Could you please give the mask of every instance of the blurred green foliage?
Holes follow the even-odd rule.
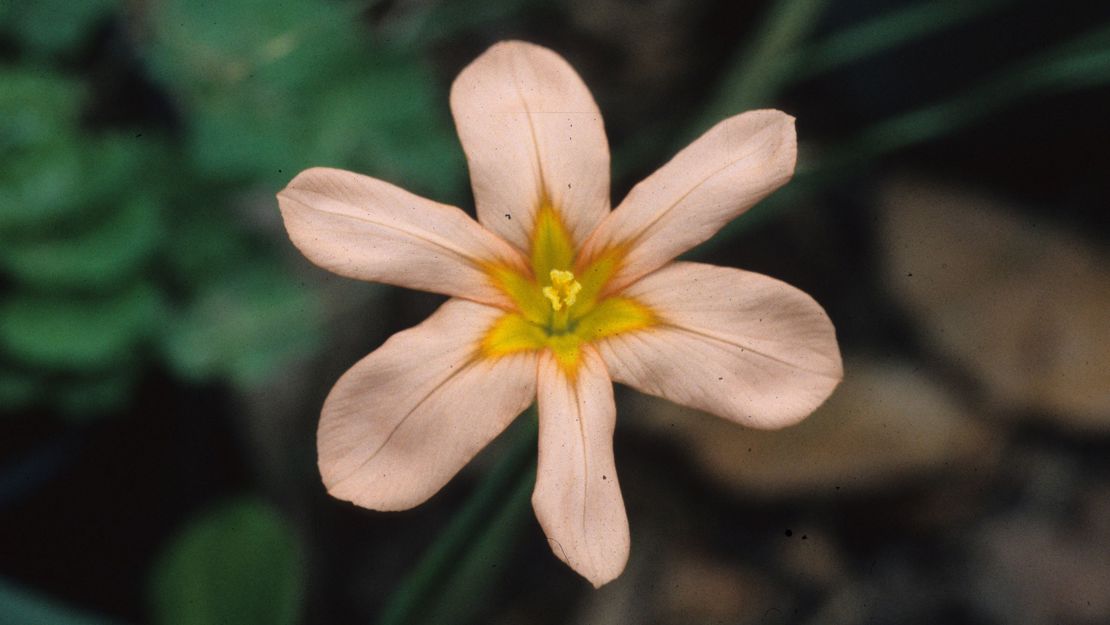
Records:
[[[51,69],[0,68],[0,160],[0,271],[10,288],[0,307],[0,370],[6,371],[0,389],[0,403],[7,411],[36,404],[64,413],[80,415],[108,411],[124,402],[143,362],[142,346],[155,338],[159,319],[167,313],[165,293],[152,269],[165,231],[166,211],[164,185],[155,174],[165,159],[165,147],[115,132],[92,133],[82,128],[80,111],[87,100],[85,85]]]
[[[275,267],[259,265],[248,271],[237,272],[228,279],[207,284],[184,313],[167,329],[164,346],[169,359],[177,365],[179,371],[189,377],[200,378],[214,372],[243,387],[259,383],[272,372],[272,363],[286,360],[317,347],[320,336],[312,333],[287,334],[290,328],[298,328],[305,319],[320,318],[318,299],[298,284],[291,282]]]
[[[312,0],[126,3],[115,0],[0,1],[0,288],[0,413],[88,418],[128,409],[145,377],[168,374],[184,381],[216,381],[244,389],[268,380],[288,361],[319,350],[326,333],[322,295],[295,274],[286,258],[297,258],[284,239],[274,194],[303,167],[330,166],[368,172],[438,199],[463,203],[464,163],[448,119],[446,97],[423,56],[429,40],[523,5],[516,0],[492,2],[481,12],[419,8],[384,26],[371,27],[366,2]],[[169,544],[154,569],[150,591],[153,622],[165,624],[222,623],[281,625],[298,621],[303,595],[303,561],[290,530],[273,509],[254,500],[229,503],[193,521]],[[0,622],[99,623],[18,589],[0,586]]]
[[[147,285],[138,282],[126,290],[108,297],[84,298],[22,292],[5,300],[0,306],[0,339],[10,355],[28,364],[45,368],[84,370],[106,369],[125,363],[133,357],[134,337],[152,334],[160,312],[159,292]]]
[[[281,185],[300,169],[320,165],[355,167],[386,179],[410,179],[424,191],[438,197],[458,192],[462,171],[460,155],[446,120],[446,109],[427,69],[408,51],[375,44],[358,20],[359,4],[298,0],[276,3],[260,0],[216,4],[169,0],[151,15],[148,54],[153,72],[187,109],[189,158],[198,172],[214,180],[251,180]]]
[[[207,625],[221,623],[240,625],[291,625],[297,622],[302,608],[305,578],[301,552],[289,527],[273,508],[261,502],[249,499],[242,499],[223,504],[190,523],[169,545],[156,564],[152,579],[151,596],[153,624],[162,625]]]
[[[0,3],[0,36],[17,44],[16,61],[0,65],[0,277],[10,293],[0,304],[0,403],[5,413],[36,407],[65,415],[93,415],[123,408],[150,364],[188,380],[221,380],[240,387],[259,384],[290,359],[313,352],[325,337],[321,298],[286,267],[273,196],[297,171],[312,166],[333,166],[370,172],[442,200],[456,201],[463,182],[463,162],[447,120],[446,104],[413,39],[400,46],[376,42],[362,15],[366,3],[299,0],[216,3],[168,0],[140,7],[110,0]],[[114,102],[107,86],[71,71],[73,59],[82,55],[85,63],[101,38],[121,36],[138,58],[138,80],[148,80],[173,106],[159,119],[95,123],[94,107]]]

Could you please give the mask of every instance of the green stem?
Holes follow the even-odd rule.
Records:
[[[436,599],[420,621],[425,624],[434,625],[445,623],[463,625],[474,622],[486,606],[485,597],[507,571],[500,565],[508,559],[529,515],[531,498],[535,480],[535,463],[530,463],[489,521],[469,545],[446,579],[436,589]]]
[[[841,168],[878,157],[909,146],[925,142],[969,125],[1003,108],[1030,96],[1054,93],[1104,84],[1110,79],[1110,28],[1103,26],[1053,50],[1007,69],[954,97],[879,122],[859,133],[856,138],[838,148],[821,163],[821,169]]]
[[[895,10],[840,30],[807,45],[804,40],[816,24],[822,6],[816,2],[781,2],[773,8],[754,46],[745,50],[725,74],[715,95],[682,134],[680,143],[687,143],[721,119],[755,107],[769,105],[791,84],[928,36],[988,14],[1010,4],[1016,0],[984,0],[972,2],[924,0],[919,3]],[[647,129],[616,148],[618,152],[613,160],[617,178],[641,166],[645,155],[661,152],[669,145],[665,125],[655,129]]]
[[[427,603],[434,590],[448,577],[450,568],[463,556],[471,539],[483,529],[495,511],[504,505],[507,494],[519,491],[523,484],[534,484],[534,471],[527,470],[535,455],[538,423],[534,407],[524,412],[506,433],[506,448],[486,477],[481,482],[461,509],[427,549],[415,567],[401,582],[391,596],[379,619],[379,625],[407,625],[414,622],[419,611],[428,609]]]
[[[781,0],[774,4],[750,47],[745,49],[724,78],[716,96],[691,126],[691,137],[701,133],[710,125],[738,112],[769,105],[794,74],[786,64],[791,62],[793,52],[812,32],[828,0]]]
[[[793,70],[792,80],[799,81],[877,54],[990,13],[1014,2],[1014,0],[978,0],[974,2],[925,0],[916,4],[906,6],[842,29],[807,46],[793,51],[791,58],[783,62]]]
[[[795,203],[804,196],[816,192],[841,180],[852,170],[892,152],[935,139],[971,124],[984,117],[1029,96],[1093,87],[1110,82],[1110,27],[1101,26],[1044,54],[1017,64],[972,88],[951,98],[880,121],[856,134],[853,139],[827,150],[820,159],[800,162],[795,181],[755,207],[742,219],[734,221],[689,256],[696,258],[719,248],[739,233],[756,225],[783,206]]]

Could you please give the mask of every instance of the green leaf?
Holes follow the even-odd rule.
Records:
[[[173,236],[164,242],[167,259],[176,279],[182,281],[191,289],[211,282],[214,276],[236,271],[250,245],[240,228],[222,212],[227,209],[217,202],[193,204],[184,217],[172,225]],[[202,188],[196,193],[202,196],[210,193]]]
[[[191,305],[170,324],[164,337],[164,351],[171,365],[185,378],[198,379],[225,376],[241,387],[251,387],[265,380],[288,360],[315,350],[322,343],[320,303],[315,293],[295,282],[278,268],[258,259],[256,266],[248,266],[236,273],[225,275],[207,285]]]
[[[172,541],[156,563],[152,578],[151,597],[153,622],[158,625],[292,625],[298,621],[304,597],[304,581],[302,558],[293,533],[278,513],[267,504],[251,499],[240,499],[211,510],[191,523]]]
[[[527,518],[531,493],[535,483],[535,451],[538,423],[534,404],[501,436],[504,440],[502,454],[462,507],[428,547],[413,569],[400,581],[380,614],[378,625],[410,625],[414,623],[464,623],[476,614],[475,604],[479,604],[496,576],[491,570],[508,558],[522,521]]]
[[[180,177],[180,172],[174,170],[175,165],[169,152],[170,148],[164,141],[154,135],[146,137],[116,134],[96,137],[95,141],[87,137],[82,138],[81,145],[87,156],[83,194],[87,203],[99,206],[116,204],[142,194],[153,195],[162,195],[169,186],[171,177]]]
[[[1024,99],[1106,85],[1110,80],[1110,25],[1099,25],[1069,41],[1016,62],[1010,66],[980,80],[967,90],[948,97],[879,121],[857,133],[852,139],[827,152],[821,163],[821,171],[802,171],[807,174],[834,176],[844,170],[869,160],[958,131]]]
[[[85,369],[109,369],[135,361],[135,347],[152,335],[163,308],[161,295],[149,285],[137,284],[125,292],[108,297],[86,298],[66,298],[56,295],[40,295],[18,293],[0,302],[0,347],[11,357],[32,365],[62,370]]]
[[[199,99],[231,92],[264,93],[272,97],[268,103],[259,100],[258,105],[280,105],[282,97],[311,95],[297,91],[309,85],[329,80],[331,73],[343,69],[345,60],[362,45],[353,12],[355,6],[315,0],[246,0],[212,3],[189,0],[166,0],[150,13],[153,36],[150,43],[150,57],[156,71],[169,86]],[[265,113],[262,107],[254,112]]]
[[[13,74],[16,95],[5,92],[0,96],[0,157],[5,165],[0,170],[0,236],[18,241],[29,235],[34,238],[69,238],[81,230],[92,227],[99,214],[111,212],[115,205],[141,194],[158,193],[164,185],[167,154],[161,142],[116,134],[92,137],[79,133],[77,127],[77,107],[73,105],[79,94],[69,83],[55,79],[35,79],[19,74]],[[55,99],[68,101],[60,105]]]
[[[100,223],[76,235],[39,240],[17,240],[0,249],[0,264],[19,282],[35,285],[41,289],[102,290],[134,278],[158,245],[163,235],[159,204],[147,196],[136,195],[123,203]]]
[[[886,52],[898,46],[934,35],[939,31],[950,29],[1004,8],[1016,0],[978,0],[974,2],[937,2],[933,0],[919,0],[915,3],[898,6],[875,17],[860,21],[796,50],[785,64],[793,74],[792,81],[797,81],[836,69],[850,63]]]
[[[44,229],[68,219],[72,219],[88,206],[83,202],[82,182],[85,165],[82,155],[76,148],[77,144],[75,140],[67,143],[60,141],[42,148],[5,159],[0,172],[0,235],[11,236],[16,232],[30,228]]]
[[[768,218],[782,207],[798,203],[800,199],[836,183],[850,170],[864,170],[868,163],[891,153],[938,138],[966,127],[1025,98],[1101,86],[1110,83],[1110,26],[1099,25],[1067,42],[988,76],[966,90],[941,100],[878,121],[858,132],[850,139],[823,151],[820,159],[800,162],[793,182],[756,206],[743,219],[732,222],[686,257],[700,258],[723,245],[744,230]]]
[[[246,177],[279,183],[314,161],[309,158],[317,128],[311,111],[321,92],[344,81],[364,60],[364,35],[354,18],[356,5],[314,0],[286,0],[277,4],[266,0],[248,0],[226,3],[201,3],[188,0],[168,0],[150,13],[152,32],[148,53],[155,72],[168,88],[180,95],[189,109],[188,141],[190,158],[202,174],[223,181]]]
[[[312,164],[307,151],[315,131],[308,104],[295,98],[279,98],[266,107],[240,94],[229,94],[225,97],[207,99],[192,112],[188,138],[189,158],[200,174],[215,180],[261,179],[265,181],[287,181],[294,173]]]
[[[194,111],[189,137],[189,156],[203,174],[223,180],[251,177],[281,187],[295,172],[315,164],[351,168],[442,197],[460,188],[464,170],[461,152],[448,122],[445,93],[441,93],[427,69],[409,58],[380,55],[351,58],[348,65],[359,70],[313,88],[311,98],[297,92],[274,95],[267,89],[245,88],[200,101]]]
[[[75,131],[83,95],[82,90],[76,82],[47,72],[19,68],[0,70],[0,84],[4,85],[0,92],[0,155],[10,157],[15,150],[56,142],[61,135],[68,135]]]
[[[462,187],[464,167],[461,151],[454,133],[447,122],[446,94],[439,91],[425,67],[406,58],[380,58],[360,76],[335,85],[320,96],[313,124],[314,147],[313,162],[354,168],[425,194],[444,199]]]
[[[506,564],[510,559],[524,527],[530,518],[531,496],[535,486],[535,465],[530,465],[520,475],[486,525],[472,537],[472,541],[436,592],[427,602],[420,622],[429,625],[448,623],[459,625],[475,622],[488,603],[486,598],[509,572]]]
[[[691,125],[691,137],[696,136],[720,120],[747,110],[769,106],[792,77],[791,68],[786,65],[792,52],[800,46],[816,27],[818,20],[828,5],[830,0],[778,0],[771,8],[750,46],[745,47],[742,53],[725,74],[717,95]]]
[[[446,101],[429,70],[409,57],[364,44],[367,33],[351,18],[355,5],[296,0],[276,4],[263,0],[217,4],[170,0],[152,17],[154,33],[150,52],[167,85],[182,95],[191,111],[188,131],[189,157],[202,174],[220,180],[253,179],[279,188],[297,171],[315,164],[352,168],[402,183],[414,181],[418,191],[432,191],[441,196],[455,192],[462,180],[463,160],[447,121]]]

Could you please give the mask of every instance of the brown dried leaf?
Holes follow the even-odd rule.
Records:
[[[1110,261],[1079,238],[1019,216],[997,202],[968,193],[925,184],[900,182],[886,190],[882,218],[886,283],[923,330],[932,347],[975,375],[984,387],[988,400],[1000,410],[1039,413],[1071,428],[1104,431],[1110,429]]]
[[[624,410],[624,414],[641,413],[639,421],[678,440],[688,449],[693,460],[714,479],[737,492],[776,496],[791,496],[872,488],[954,466],[979,466],[993,461],[999,444],[987,426],[977,421],[939,385],[907,364],[848,360],[843,383],[824,406],[799,425],[776,431],[751,430],[717,417],[646,397],[636,400],[638,410]]]

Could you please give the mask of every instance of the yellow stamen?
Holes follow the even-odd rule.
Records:
[[[576,280],[572,272],[563,270],[551,269],[550,274],[551,286],[544,287],[542,291],[544,296],[548,298],[554,311],[561,311],[564,307],[569,308],[575,304],[578,294],[583,286]]]

